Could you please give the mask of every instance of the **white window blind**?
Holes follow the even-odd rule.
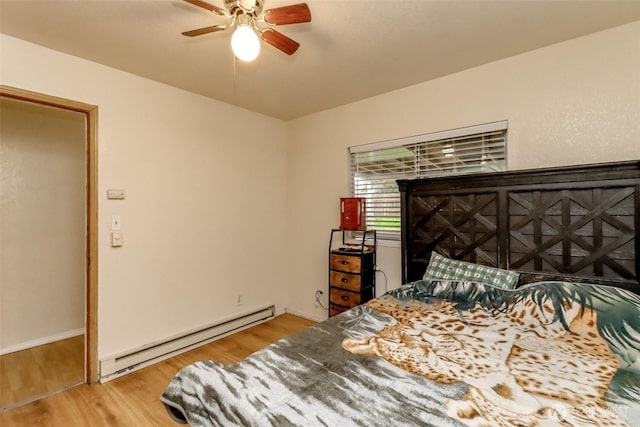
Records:
[[[425,135],[393,141],[350,148],[352,179],[352,192],[355,197],[362,197],[366,199],[366,229],[377,230],[380,238],[390,240],[400,240],[400,197],[396,180],[501,171],[506,170],[506,121],[493,124]]]

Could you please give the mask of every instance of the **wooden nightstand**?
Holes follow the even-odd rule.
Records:
[[[329,316],[331,317],[358,305],[367,302],[375,296],[376,237],[376,231],[352,231],[333,229],[331,235],[329,254]]]

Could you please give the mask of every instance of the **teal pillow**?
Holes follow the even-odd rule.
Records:
[[[443,256],[436,252],[432,252],[429,264],[423,278],[445,279],[449,280],[454,279],[485,283],[498,287],[509,289],[515,288],[519,278],[519,274],[515,272],[468,262],[451,259]]]

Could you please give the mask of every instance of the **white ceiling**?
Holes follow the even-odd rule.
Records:
[[[640,19],[640,1],[536,0],[306,0],[312,12],[312,23],[277,27],[279,31],[301,43],[300,49],[291,57],[264,43],[259,58],[251,63],[234,62],[230,47],[230,30],[191,38],[181,36],[182,31],[217,24],[225,24],[225,19],[180,0],[0,0],[0,32],[63,52],[84,58],[284,120],[291,119],[408,86],[524,52]],[[304,0],[265,0],[265,9],[296,3]],[[207,0],[222,8],[223,0]]]

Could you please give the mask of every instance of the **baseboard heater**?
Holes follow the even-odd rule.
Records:
[[[234,317],[222,320],[211,325],[194,330],[157,342],[146,345],[134,350],[108,357],[100,361],[100,382],[105,382],[134,371],[214,341],[274,317],[275,313],[275,305],[270,305]]]

